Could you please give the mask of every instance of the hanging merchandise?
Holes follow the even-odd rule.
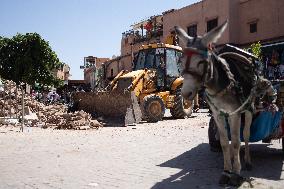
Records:
[[[149,20],[144,27],[147,31],[151,31],[153,28],[152,22],[153,21]]]
[[[284,64],[284,49],[281,54],[280,64]]]
[[[271,64],[274,65],[278,65],[279,63],[279,53],[275,50],[272,51]]]

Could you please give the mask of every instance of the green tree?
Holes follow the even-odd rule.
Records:
[[[253,54],[260,60],[262,60],[262,57],[261,44],[262,43],[259,42],[251,44],[250,48],[252,52],[252,54]]]
[[[50,47],[48,42],[41,38],[40,34],[34,33],[28,33],[24,35],[18,34],[11,38],[6,38],[0,37],[0,76],[4,79],[12,80],[17,83],[23,82],[28,84],[33,85],[37,82],[43,85],[52,85],[57,86],[61,83],[58,79],[53,76],[52,71],[62,66],[55,52]]]

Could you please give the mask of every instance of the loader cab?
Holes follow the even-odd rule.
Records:
[[[182,55],[182,52],[180,47],[171,45],[163,44],[152,44],[154,45],[150,45],[142,46],[142,47],[139,51],[134,61],[134,66],[133,71],[144,69],[155,69],[157,74],[157,87],[161,90],[169,90],[173,81],[177,78],[181,76],[181,65],[179,60]]]

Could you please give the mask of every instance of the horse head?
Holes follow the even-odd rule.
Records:
[[[226,22],[207,33],[203,36],[192,37],[187,34],[181,27],[175,26],[176,32],[179,38],[180,45],[183,49],[183,57],[181,58],[182,66],[182,70],[183,68],[182,74],[184,78],[182,90],[182,94],[186,99],[192,100],[198,91],[200,89],[205,86],[208,81],[213,77],[212,63],[210,60],[211,52],[211,44],[216,43],[226,28],[227,26],[227,20]]]

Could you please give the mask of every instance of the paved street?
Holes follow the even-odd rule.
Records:
[[[196,113],[193,118],[182,120],[173,120],[169,117],[158,123],[146,123],[128,127],[105,127],[98,130],[81,131],[41,129],[37,128],[25,129],[24,133],[18,132],[14,129],[0,128],[0,189],[24,188],[62,188],[75,189],[82,188],[111,189],[115,188],[128,189],[179,189],[202,188],[219,188],[217,183],[223,166],[222,154],[210,152],[207,137],[207,133],[209,118],[207,113]],[[251,176],[251,184],[256,188],[284,188],[283,163],[283,158],[279,141],[273,141],[273,145],[261,144],[253,144],[251,148],[254,167],[252,172],[243,171],[244,175]],[[244,183],[241,188],[249,188],[249,183]]]

